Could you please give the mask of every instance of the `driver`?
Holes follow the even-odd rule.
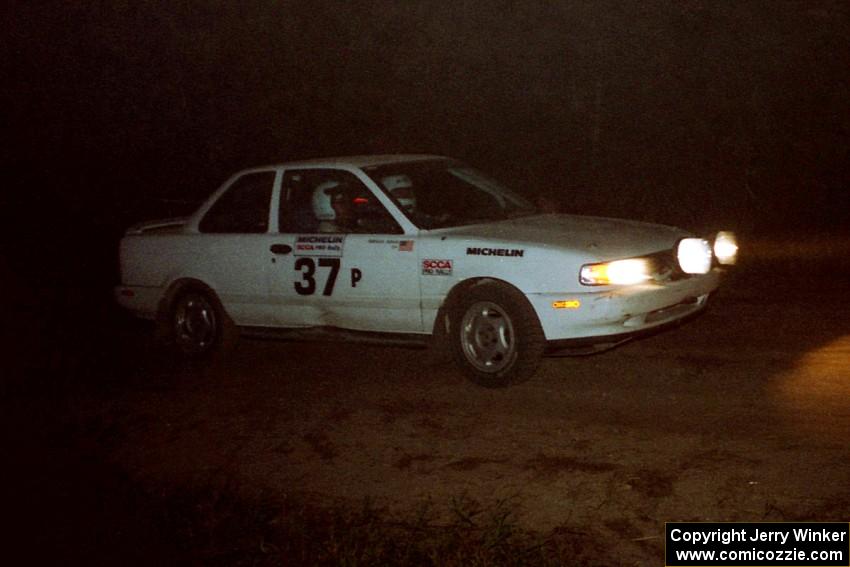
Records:
[[[403,174],[385,176],[381,179],[381,183],[397,202],[403,211],[416,223],[427,228],[432,228],[445,221],[451,217],[450,213],[446,211],[434,214],[417,209],[417,200],[410,177]]]
[[[382,178],[381,183],[391,194],[398,202],[402,209],[408,214],[412,214],[416,206],[416,197],[412,187],[412,183],[410,179],[407,175],[399,174],[401,175],[392,175]]]
[[[329,233],[353,232],[357,225],[357,221],[349,188],[343,183],[336,181],[328,181],[318,185],[314,191],[312,201],[314,215],[319,221],[318,232]]]

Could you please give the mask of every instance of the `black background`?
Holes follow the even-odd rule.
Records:
[[[632,3],[590,2],[365,2],[151,2],[11,3],[4,18],[6,146],[3,222],[12,257],[40,266],[55,262],[56,239],[75,246],[93,267],[109,266],[113,280],[115,241],[127,224],[147,217],[185,213],[238,168],[305,157],[378,152],[433,152],[466,159],[530,196],[549,195],[567,212],[609,215],[672,223],[696,230],[730,227],[746,234],[795,230],[803,234],[843,227],[848,221],[848,79],[850,75],[850,8],[843,2]]]

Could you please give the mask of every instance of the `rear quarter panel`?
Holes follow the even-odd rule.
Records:
[[[164,288],[178,276],[204,275],[193,271],[191,267],[193,263],[197,263],[197,258],[205,256],[198,237],[187,234],[144,234],[126,236],[122,239],[120,247],[120,256],[122,283],[127,286],[156,287]]]

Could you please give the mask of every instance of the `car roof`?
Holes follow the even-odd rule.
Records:
[[[308,159],[281,163],[273,167],[326,166],[331,166],[338,167],[343,166],[361,168],[394,163],[399,163],[430,160],[437,159],[448,159],[444,156],[425,154],[382,154],[378,155],[362,155],[319,158]]]

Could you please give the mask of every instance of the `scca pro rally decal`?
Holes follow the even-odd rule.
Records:
[[[468,255],[494,256],[507,257],[524,257],[524,249],[489,248],[472,247],[468,247],[466,253]]]
[[[422,261],[422,274],[427,275],[450,276],[452,273],[453,264],[452,260],[438,259],[426,259]]]
[[[345,235],[301,235],[296,238],[294,256],[324,256],[329,257],[338,256],[342,256]]]

